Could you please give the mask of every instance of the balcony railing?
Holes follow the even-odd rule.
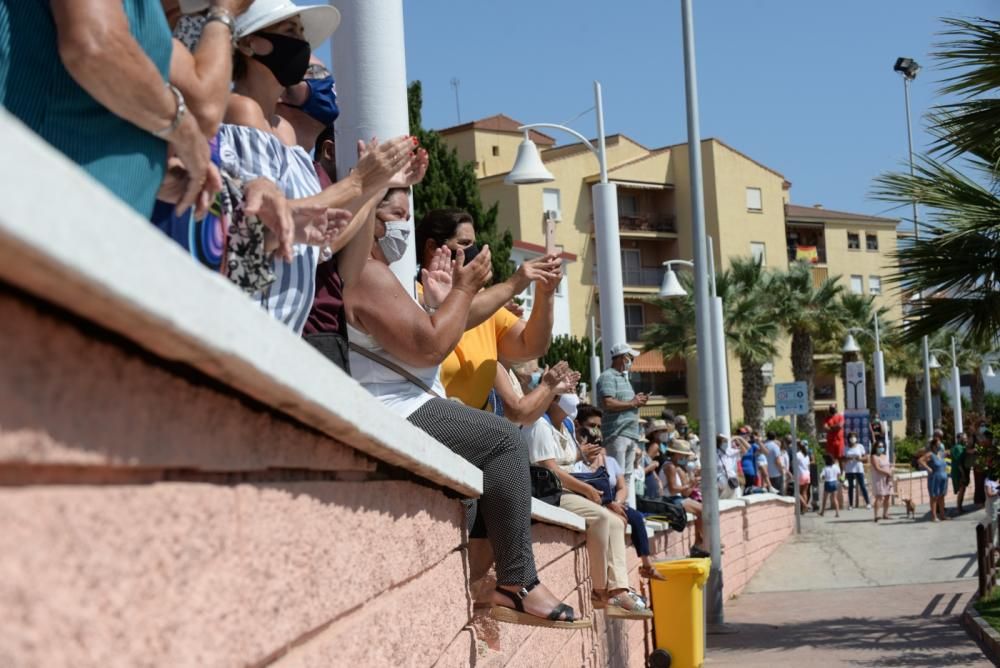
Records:
[[[622,272],[622,281],[624,286],[629,287],[660,287],[663,276],[663,269],[658,267],[640,267],[642,268],[624,269]],[[599,283],[598,269],[595,265],[592,270],[595,285]]]
[[[676,228],[675,217],[671,215],[655,213],[638,213],[640,214],[627,215],[619,214],[620,228],[623,231],[646,232],[663,232],[676,233]]]
[[[643,332],[646,328],[646,324],[632,325],[626,324],[626,341],[630,343],[637,343],[641,341]]]
[[[789,262],[793,262],[799,259],[806,261],[811,261],[809,258],[801,257],[799,252],[801,248],[807,256],[809,252],[807,246],[799,246],[790,242],[787,249],[788,259]],[[815,247],[816,255],[816,259],[814,263],[825,264],[827,261],[827,257],[825,245],[820,245]]]

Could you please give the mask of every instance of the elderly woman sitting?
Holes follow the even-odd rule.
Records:
[[[527,451],[516,426],[500,417],[443,398],[444,391],[439,380],[439,366],[464,333],[471,301],[491,274],[488,247],[467,265],[460,256],[453,262],[449,248],[440,248],[422,272],[423,308],[389,269],[390,262],[403,256],[408,240],[409,203],[406,190],[390,190],[376,209],[372,249],[356,283],[346,283],[344,292],[352,376],[390,408],[483,471],[483,493],[478,505],[496,560],[497,587],[490,600],[492,616],[499,621],[571,629],[591,626],[591,620],[577,618],[573,609],[560,601],[539,582],[531,546],[531,501]]]

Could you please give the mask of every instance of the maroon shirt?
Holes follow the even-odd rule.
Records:
[[[346,319],[343,298],[343,284],[338,272],[336,255],[328,261],[319,263],[316,274],[316,286],[314,300],[302,334],[336,333],[346,337],[345,325]],[[313,164],[322,188],[330,186],[332,182],[326,172],[317,162]]]

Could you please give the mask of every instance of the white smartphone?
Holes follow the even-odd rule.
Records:
[[[180,9],[183,14],[192,14],[201,12],[209,8],[210,4],[209,0],[179,0]]]

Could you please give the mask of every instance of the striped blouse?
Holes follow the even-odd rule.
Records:
[[[226,124],[220,127],[220,153],[222,168],[246,183],[261,176],[274,181],[289,200],[306,197],[319,193],[321,189],[311,158],[301,147],[285,145],[274,135],[255,128]],[[274,317],[292,328],[296,334],[301,334],[314,299],[316,270],[319,256],[319,247],[297,244],[293,248],[293,260],[289,263],[276,259],[271,263],[276,279],[270,286],[258,294],[261,305]]]

